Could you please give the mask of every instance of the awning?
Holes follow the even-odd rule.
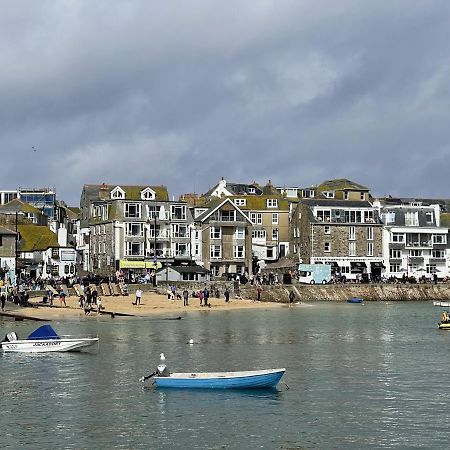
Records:
[[[364,262],[350,262],[351,268],[351,273],[360,273],[364,271],[367,267],[366,263]]]
[[[124,260],[120,260],[119,263],[119,268],[125,268],[142,269],[146,268],[147,269],[158,269],[162,267],[162,263],[157,261],[156,265],[153,261],[136,261]]]
[[[371,262],[370,265],[371,263],[371,268],[385,268],[385,267],[382,262]]]
[[[325,261],[325,264],[331,265],[334,268],[338,268],[339,266],[337,262],[335,261]]]

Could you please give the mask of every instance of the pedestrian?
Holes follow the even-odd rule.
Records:
[[[140,305],[142,294],[142,293],[141,289],[137,289],[135,293],[135,305]]]
[[[95,286],[94,289],[92,291],[92,303],[95,304],[96,304],[98,295],[98,292]]]
[[[203,292],[204,300],[204,306],[210,306],[210,304],[208,304],[209,295],[210,295],[207,287],[206,285]]]
[[[3,293],[1,296],[1,310],[3,311],[5,307],[6,299],[6,297]]]
[[[173,285],[171,287],[171,291],[172,297],[170,298],[175,299],[176,297],[176,287],[177,286]]]
[[[84,311],[85,315],[89,315],[91,311],[91,305],[86,302],[85,301],[84,307]]]
[[[200,306],[204,306],[203,305],[204,292],[200,290],[198,293],[199,302]]]
[[[184,289],[183,294],[184,306],[188,306],[189,305],[188,301],[189,297],[189,293],[187,289]]]
[[[228,288],[226,288],[224,292],[225,302],[228,303],[229,301],[230,294]]]
[[[171,300],[169,299],[171,299],[171,295],[172,295],[171,289],[168,288],[166,292],[167,294],[167,299]]]
[[[65,299],[66,295],[64,291],[62,289],[60,292],[60,297],[61,307],[63,303],[65,308],[67,306],[66,303]]]
[[[292,289],[289,293],[289,306],[290,308],[293,304],[295,299],[295,294],[293,290]]]
[[[101,297],[98,297],[97,300],[97,313],[100,314],[102,309],[102,304]]]
[[[434,272],[433,277],[434,284],[437,284],[438,280],[438,277],[436,272],[435,274]]]
[[[260,301],[261,297],[262,287],[259,285],[258,285],[256,290],[257,296],[257,301]]]
[[[80,308],[82,308],[83,309],[85,301],[85,299],[84,295],[81,295],[79,298],[79,304]]]

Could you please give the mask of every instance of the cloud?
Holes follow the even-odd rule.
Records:
[[[374,194],[449,197],[445,174],[448,147],[449,99],[448,76],[450,64],[447,48],[450,30],[450,4],[444,1],[364,2],[353,0],[313,2],[307,1],[218,2],[202,0],[165,2],[143,1],[42,1],[38,3],[19,0],[2,6],[0,21],[0,140],[2,149],[3,187],[32,186],[55,186],[60,198],[76,205],[83,183],[111,183],[166,184],[172,196],[191,191],[204,192],[222,176],[233,181],[272,181],[278,185],[307,186],[330,178],[347,177],[371,187]]]

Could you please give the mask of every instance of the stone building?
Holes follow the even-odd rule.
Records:
[[[229,198],[216,199],[204,205],[200,208],[193,208],[195,217],[194,244],[194,256],[206,269],[210,270],[213,276],[221,277],[233,274],[243,274],[251,270],[252,254],[252,242],[251,235],[252,223],[245,213]]]
[[[8,285],[15,285],[16,257],[16,232],[4,226],[0,226],[0,278],[5,286]]]
[[[329,199],[302,199],[294,212],[291,225],[293,252],[298,255],[298,261],[305,263],[324,263],[332,265],[333,272],[343,274],[348,280],[359,278],[366,273],[374,277],[381,277],[383,268],[382,239],[382,224],[378,214],[378,210],[366,201],[339,200]]]
[[[129,273],[142,273],[143,269],[155,270],[163,264],[174,264],[191,261],[191,231],[193,224],[192,217],[186,203],[170,201],[166,187],[145,185],[137,186],[101,184],[103,185],[84,185],[80,202],[80,228],[78,241],[83,244],[83,255],[86,260],[84,266],[89,271],[108,276],[120,269]]]

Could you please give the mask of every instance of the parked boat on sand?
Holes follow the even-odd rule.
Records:
[[[18,352],[31,353],[54,352],[78,351],[84,348],[89,347],[98,342],[98,337],[84,336],[59,336],[50,325],[43,325],[37,329],[24,340],[20,340],[15,332],[8,333],[1,345],[4,352]]]

